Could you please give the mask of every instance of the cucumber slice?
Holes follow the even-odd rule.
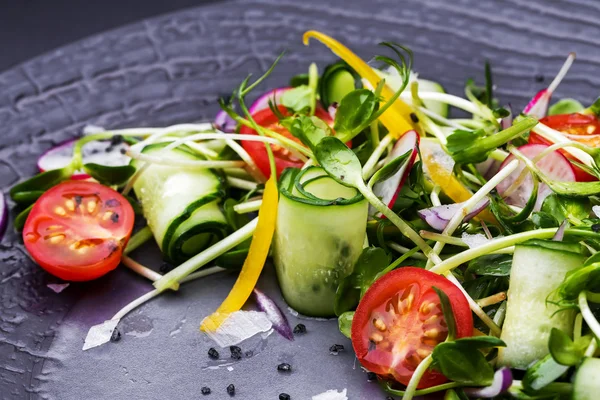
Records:
[[[563,280],[566,273],[582,265],[585,259],[579,252],[573,252],[567,244],[559,248],[557,243],[541,243],[537,241],[515,245],[509,286],[506,316],[502,331],[501,338],[508,346],[499,350],[498,363],[512,368],[525,369],[534,362],[549,354],[548,343],[550,332],[553,327],[561,330],[569,334],[573,333],[574,310],[566,310],[555,313],[559,308],[550,302],[557,300],[555,292]]]
[[[311,316],[326,317],[334,315],[334,298],[339,282],[350,273],[362,250],[366,227],[368,210],[368,203],[356,190],[339,184],[327,176],[322,176],[321,169],[316,167],[313,171],[286,170],[281,178],[278,214],[274,243],[274,261],[283,296],[291,307],[303,314]],[[309,175],[303,190],[309,197],[293,196],[294,182],[298,183],[304,178],[303,173]],[[322,194],[325,198],[317,197]]]
[[[594,358],[586,358],[578,368],[575,377],[572,398],[574,400],[597,400],[600,395],[600,359]]]
[[[388,69],[386,72],[374,69],[375,71],[380,77],[385,78],[387,85],[394,91],[398,90],[401,86],[403,81],[402,80],[395,69]],[[436,82],[420,78],[415,80],[419,83],[419,92],[425,92],[446,93],[446,92],[442,85]],[[448,104],[431,100],[423,100],[425,107],[435,113],[443,117],[448,117],[449,113],[449,108]],[[411,80],[413,80],[414,74]]]
[[[320,100],[324,107],[326,108],[333,103],[338,103],[350,92],[356,89],[355,77],[353,72],[345,62],[337,62],[326,67],[320,80],[319,87]]]
[[[528,368],[526,373],[522,381],[524,388],[531,391],[536,391],[541,389],[553,382],[565,373],[569,368],[569,366],[565,366],[557,363],[550,354],[549,354]]]
[[[134,184],[134,190],[143,207],[144,215],[165,258],[174,263],[181,263],[223,237],[227,234],[228,226],[226,219],[217,204],[226,193],[222,178],[214,171],[206,169],[194,169],[157,165],[150,165]],[[170,150],[165,154],[162,150],[168,143],[160,143],[146,146],[142,152],[148,154],[158,154],[162,157],[174,159],[202,159],[202,157],[194,153],[185,146]]]

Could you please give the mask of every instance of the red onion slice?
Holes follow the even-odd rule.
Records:
[[[255,288],[254,292],[259,310],[264,312],[273,325],[274,329],[285,338],[291,341],[294,340],[293,332],[285,316],[275,302],[271,298],[261,291]]]
[[[576,175],[572,165],[559,151],[553,151],[540,160],[536,162],[536,166],[546,175],[553,180],[572,182],[576,182]],[[521,184],[511,193],[505,198],[506,203],[512,205],[520,207],[524,207],[531,195],[533,188],[532,176],[528,174]],[[519,167],[505,179],[497,185],[497,189],[500,194],[504,196],[504,194],[518,177],[525,167],[524,163],[520,162]],[[525,157],[532,159],[549,147],[549,146],[541,144],[528,144],[517,148]],[[539,211],[545,198],[553,192],[544,183],[540,183],[538,189],[538,196],[534,210]],[[503,168],[516,158],[511,154],[505,160],[499,169]]]
[[[281,104],[281,99],[284,93],[293,88],[289,87],[283,87],[274,89],[262,95],[249,107],[248,111],[252,114],[264,109],[269,108],[269,101],[270,101],[276,104]]]
[[[509,389],[512,384],[513,380],[512,374],[510,368],[504,367],[495,372],[493,381],[491,385],[486,387],[480,388],[463,388],[465,394],[470,397],[476,397],[491,398],[499,395],[505,392]]]
[[[564,237],[565,231],[568,228],[569,224],[567,220],[565,219],[561,224],[559,228],[555,234],[552,239],[554,241],[562,241]]]
[[[434,229],[440,231],[444,230],[449,222],[465,203],[454,203],[446,205],[436,206],[420,210],[417,211],[419,217],[429,224]],[[486,208],[489,203],[489,199],[486,198],[479,202],[473,210],[464,217],[463,222],[467,222]]]
[[[130,158],[124,154],[130,146],[125,142],[113,144],[109,141],[93,141],[84,145],[82,149],[83,163],[95,163],[107,166],[121,166],[129,164]],[[78,139],[71,139],[61,143],[45,152],[38,158],[37,165],[40,172],[66,167],[72,161],[74,145]],[[86,179],[90,177],[82,171],[77,171],[72,177],[72,179]]]
[[[221,110],[215,115],[214,124],[216,128],[226,133],[231,133],[235,132],[237,124],[225,111]]]

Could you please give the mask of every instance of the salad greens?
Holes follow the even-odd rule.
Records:
[[[573,60],[572,54],[550,86],[540,91],[520,113],[497,98],[490,64],[485,62],[483,87],[468,79],[464,98],[445,92],[441,84],[423,79],[414,71],[412,51],[397,43],[383,42],[380,47],[391,55],[377,55],[369,65],[336,40],[317,31],[308,31],[303,40],[318,39],[340,58],[320,71],[313,62],[306,73],[291,78],[291,86],[268,91],[251,104],[246,102],[269,77],[283,55],[258,79],[245,78],[229,99],[220,99],[221,111],[213,124],[181,124],[165,128],[97,129],[74,142],[71,150],[46,154],[43,165],[57,166],[13,186],[9,195],[16,206],[15,229],[25,229],[24,241],[34,260],[47,269],[33,243],[38,240],[62,246],[65,253],[80,251],[74,259],[94,265],[91,257],[70,239],[30,228],[40,213],[58,225],[65,215],[112,233],[106,224],[119,221],[112,212],[94,216],[95,199],[87,213],[77,193],[72,203],[42,210],[40,205],[65,199],[48,198],[49,189],[82,177],[122,192],[125,204],[144,226],[110,247],[127,267],[152,281],[155,289],[121,309],[108,324],[110,333],[128,312],[168,290],[177,290],[182,283],[228,269],[240,270],[237,282],[217,312],[203,321],[202,328],[218,341],[233,334],[224,322],[240,311],[254,289],[267,258],[272,258],[284,299],[294,309],[309,316],[338,317],[339,332],[351,340],[359,362],[376,375],[383,390],[406,400],[435,392],[447,399],[484,398],[554,398],[593,399],[600,389],[600,379],[590,379],[598,365],[600,279],[600,141],[596,141],[600,99],[586,107],[576,99],[562,99],[549,106],[551,96]],[[172,269],[159,272],[134,261],[135,251],[153,237]],[[84,144],[120,142],[124,137],[126,164],[88,158]],[[275,331],[291,333],[279,311]],[[425,285],[441,275],[449,286]],[[85,244],[98,247],[105,236]],[[197,271],[213,262],[218,266]]]

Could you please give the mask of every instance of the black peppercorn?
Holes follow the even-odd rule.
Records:
[[[244,354],[246,358],[249,358],[253,356],[253,351],[251,350],[249,350],[244,353]]]
[[[344,346],[339,344],[333,344],[329,349],[330,353],[335,355],[339,352],[344,350]]]
[[[281,393],[280,395],[279,393],[279,400],[290,400],[291,398],[289,394],[285,393]]]
[[[230,346],[231,358],[238,360],[242,358],[242,351],[240,347],[236,346]]]
[[[235,394],[235,386],[233,384],[229,384],[227,387],[227,392],[230,396],[234,396]]]
[[[277,370],[280,372],[291,372],[291,365],[287,363],[282,363],[277,366]]]
[[[211,393],[211,389],[210,388],[205,386],[206,387],[202,387],[201,390],[202,395],[207,395]]]
[[[208,354],[209,358],[214,359],[214,360],[219,359],[219,355],[218,351],[214,348],[211,347],[208,351]]]
[[[370,381],[375,381],[377,379],[377,375],[376,374],[372,372],[368,372],[367,375],[367,380]]]
[[[306,333],[306,327],[305,325],[300,323],[301,324],[298,324],[294,327],[293,332],[295,334],[302,334]]]

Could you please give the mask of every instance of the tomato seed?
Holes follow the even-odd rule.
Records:
[[[383,340],[383,336],[380,333],[376,332],[372,334],[371,333],[370,339],[373,343],[378,344]]]
[[[106,213],[105,211],[103,218],[101,218],[105,221],[109,220],[112,216],[113,212],[111,211],[107,211]]]
[[[373,325],[380,331],[386,331],[387,328],[385,324],[381,319],[377,318],[376,318],[374,319],[373,320]]]
[[[433,329],[426,330],[424,333],[424,336],[430,338],[437,338],[439,334],[439,330],[435,328],[431,328]]]
[[[97,204],[95,201],[89,201],[87,204],[87,210],[89,214],[93,213],[96,208]]]
[[[417,353],[421,358],[425,358],[430,355],[431,351],[426,349],[420,348],[418,350],[417,348]]]
[[[59,206],[54,209],[55,213],[60,216],[65,216],[66,214],[66,213],[65,209],[62,207]]]
[[[73,211],[75,210],[75,202],[73,200],[69,199],[65,201],[65,206],[66,206],[68,210]]]

